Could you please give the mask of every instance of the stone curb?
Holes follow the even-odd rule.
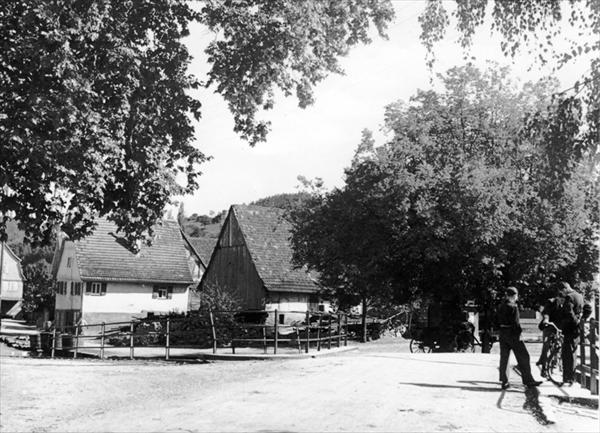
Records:
[[[297,359],[324,357],[329,356],[333,356],[351,351],[358,350],[357,346],[346,346],[348,347],[335,348],[306,353],[290,354],[250,354],[246,353],[234,354],[226,354],[222,353],[212,354],[204,354],[198,355],[198,358],[208,361],[213,360],[241,361],[248,360],[274,360]]]

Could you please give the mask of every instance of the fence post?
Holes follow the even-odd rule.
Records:
[[[586,339],[584,333],[584,327],[582,321],[579,327],[580,341],[579,347],[580,349],[579,357],[580,355],[580,383],[583,388],[587,388],[587,380],[586,357],[586,353],[585,349],[586,343]]]
[[[133,360],[134,358],[134,323],[132,320],[130,323],[130,359]]]
[[[101,359],[104,359],[104,353],[105,335],[105,322],[102,322],[101,329]]]
[[[337,317],[337,347],[339,348],[341,345],[341,316],[338,310]]]
[[[53,358],[55,357],[56,345],[56,327],[54,327],[52,335],[52,343],[51,358]]]
[[[266,335],[266,331],[265,326],[262,326],[263,345],[263,349],[265,354],[267,353],[267,346]]]
[[[598,395],[598,387],[597,383],[598,375],[598,357],[595,349],[596,345],[596,335],[598,323],[593,317],[590,321],[590,330],[588,340],[589,338],[590,348],[590,390],[592,395]]]
[[[305,352],[307,353],[309,352],[310,338],[310,311],[307,310],[306,315],[306,345]]]
[[[321,349],[321,340],[320,333],[322,322],[322,317],[320,313],[319,312],[319,317],[317,329],[317,351],[320,351]]]
[[[209,318],[211,327],[212,339],[212,344],[213,354],[215,354],[217,350],[217,346],[216,333],[214,320],[212,310],[213,309],[209,308]]]
[[[348,340],[348,315],[346,314],[344,314],[345,320],[344,341],[344,346],[347,346]]]
[[[170,349],[170,317],[167,317],[166,326],[166,334],[165,359],[169,361]]]
[[[274,354],[277,354],[278,342],[278,321],[279,323],[278,315],[278,311],[276,308],[274,311],[275,318],[274,316]]]
[[[328,323],[329,321],[328,332],[328,348],[330,351],[331,347],[332,331],[332,319],[331,314],[329,314],[329,318]]]
[[[74,358],[75,359],[77,358],[79,342],[79,325],[76,325],[75,328],[75,339]]]

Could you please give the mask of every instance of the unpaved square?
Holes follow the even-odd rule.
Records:
[[[117,361],[1,358],[0,424],[2,432],[31,431],[149,432],[154,431],[489,431],[598,431],[598,413],[593,409],[560,405],[550,396],[562,392],[551,384],[545,382],[535,394],[518,386],[519,379],[515,374],[511,377],[514,387],[506,392],[499,391],[497,379],[497,354],[409,354],[405,344],[378,344],[360,345],[360,350],[332,357],[276,361],[217,362],[206,364],[183,364],[143,361]],[[543,424],[534,413],[541,408],[552,414],[555,424]]]

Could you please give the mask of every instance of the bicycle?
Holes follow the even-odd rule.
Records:
[[[562,358],[561,354],[563,342],[563,334],[554,323],[550,322],[545,326],[552,326],[556,331],[548,336],[547,345],[547,350],[545,360],[542,365],[541,375],[546,378],[555,383],[561,383],[562,379]]]

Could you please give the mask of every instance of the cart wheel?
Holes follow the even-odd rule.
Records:
[[[412,339],[410,342],[410,346],[409,346],[411,354],[412,353],[430,353],[432,350],[432,348],[424,343],[424,342],[420,340]]]

